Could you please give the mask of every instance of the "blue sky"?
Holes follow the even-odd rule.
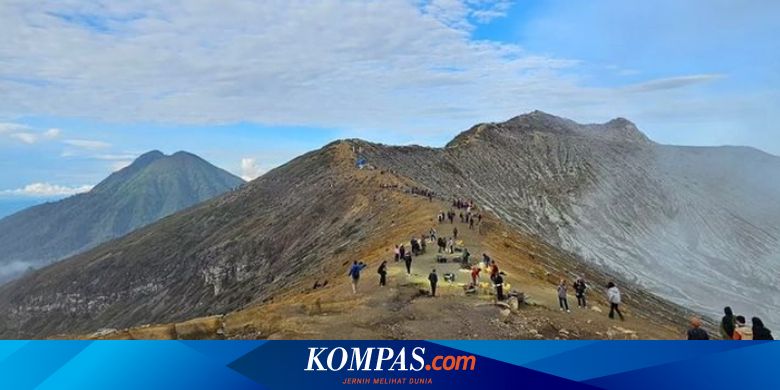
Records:
[[[780,3],[772,1],[569,1],[441,0],[327,1],[317,2],[239,0],[223,4],[201,1],[7,1],[0,3],[0,22],[4,27],[0,55],[0,203],[28,204],[28,199],[50,199],[85,190],[139,154],[152,149],[193,152],[238,175],[251,178],[298,155],[338,138],[357,137],[386,143],[440,145],[477,122],[500,121],[536,108],[583,122],[603,122],[618,116],[629,118],[657,142],[690,145],[747,145],[780,155],[780,92]]]

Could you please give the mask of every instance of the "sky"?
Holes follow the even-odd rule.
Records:
[[[239,176],[249,179],[334,139],[356,137],[384,143],[440,146],[476,123],[501,121],[537,109],[583,122],[604,122],[616,117],[627,117],[658,143],[686,145],[748,145],[780,156],[780,3],[772,0],[711,0],[632,2],[612,0],[571,1],[503,0],[381,0],[367,1],[237,0],[226,2],[191,0],[151,1],[3,0],[0,7],[0,163],[0,216],[31,202],[54,199],[85,191],[147,150],[190,151]]]

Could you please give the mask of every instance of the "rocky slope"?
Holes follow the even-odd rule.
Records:
[[[390,259],[392,243],[404,242],[434,226],[434,213],[446,206],[446,201],[415,196],[403,191],[418,184],[388,171],[355,168],[359,143],[339,142],[300,157],[233,192],[180,213],[83,254],[41,270],[0,288],[0,337],[26,338],[86,334],[105,328],[133,330],[101,332],[96,337],[166,338],[257,337],[358,337],[368,321],[376,332],[361,337],[422,337],[430,327],[413,313],[421,309],[428,321],[440,318],[450,323],[454,312],[485,312],[473,307],[482,300],[465,298],[460,287],[453,287],[450,303],[441,307],[418,299],[431,258],[421,258],[415,266],[417,276],[396,286],[391,295],[373,294],[365,299],[350,295],[345,270],[350,262],[359,258],[371,263],[365,278],[372,281],[373,269],[383,259]],[[508,281],[538,296],[541,303],[554,296],[557,278],[584,274],[594,285],[594,300],[604,307],[600,286],[611,277],[586,267],[575,258],[529,236],[520,235],[487,212],[482,238],[468,239],[473,251],[487,250],[502,262]],[[667,338],[678,333],[684,310],[626,284],[625,295],[646,309],[630,315],[645,319],[642,336]],[[535,337],[518,328],[503,328],[507,324],[490,322],[497,333],[483,333],[481,337]],[[606,337],[607,326],[599,322],[598,331],[592,329],[593,318],[584,317],[580,337]],[[559,329],[563,322],[542,305],[533,320],[553,324]],[[325,315],[312,319],[301,307],[324,307]],[[460,332],[455,327],[439,334],[454,339]],[[589,314],[605,321],[605,312]],[[473,326],[494,317],[478,317]],[[166,324],[137,328],[144,324]]]
[[[29,267],[37,268],[88,249],[198,203],[240,186],[244,181],[194,155],[182,151],[167,157],[157,150],[142,155],[129,166],[114,173],[87,193],[76,195],[63,200],[32,207],[0,220],[0,282],[16,276]]]
[[[592,264],[617,273],[659,295],[691,308],[715,315],[727,304],[744,314],[762,316],[779,325],[780,296],[776,287],[780,253],[780,158],[749,148],[727,147],[718,148],[665,146],[653,143],[626,119],[617,119],[602,125],[583,125],[540,112],[533,112],[504,122],[478,125],[460,135],[444,148],[397,147],[363,144],[363,153],[370,163],[412,178],[426,187],[451,196],[472,196],[515,227],[532,233],[549,243],[580,256]]]

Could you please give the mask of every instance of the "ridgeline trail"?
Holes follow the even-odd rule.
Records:
[[[330,261],[317,276],[307,278],[292,289],[272,301],[254,304],[226,315],[198,318],[182,323],[145,326],[123,330],[106,330],[84,337],[91,338],[154,338],[301,339],[660,339],[679,339],[684,335],[685,315],[680,312],[669,312],[665,305],[640,294],[634,296],[628,291],[625,308],[626,323],[609,319],[602,281],[588,280],[589,274],[566,258],[557,258],[553,249],[507,228],[491,214],[482,210],[484,221],[472,229],[456,215],[454,223],[437,221],[437,213],[452,209],[448,201],[411,194],[404,183],[381,186],[382,199],[399,207],[387,207],[388,215],[382,215],[388,229],[372,237],[372,243],[360,248],[352,260],[364,261],[368,266],[362,271],[357,294],[353,294],[347,274],[352,261]],[[459,233],[457,243],[471,253],[471,264],[481,265],[483,252],[495,260],[504,276],[505,294],[512,290],[522,292],[527,300],[516,309],[508,309],[503,305],[496,305],[495,290],[490,282],[488,270],[482,270],[477,294],[466,295],[463,287],[470,282],[470,270],[462,268],[456,259],[461,253],[445,254],[450,261],[439,264],[436,243],[428,240],[425,253],[413,257],[411,274],[407,275],[403,260],[394,262],[393,246],[403,244],[410,251],[410,238],[427,235],[432,227],[440,236],[451,237],[456,226]],[[570,313],[559,311],[556,284],[563,277],[571,285],[575,276],[584,276],[589,282],[588,309],[579,309],[571,287],[569,297]],[[428,276],[434,267],[439,275],[437,297],[430,297]],[[380,287],[377,269],[383,260],[388,262],[387,286]],[[399,179],[383,172],[381,179],[396,183]],[[454,282],[444,281],[447,272],[455,275]],[[679,322],[667,320],[675,317]]]

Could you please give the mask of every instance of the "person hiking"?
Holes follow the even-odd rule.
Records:
[[[436,232],[435,228],[431,228],[430,233],[430,239],[433,243],[434,242],[436,241],[437,231]]]
[[[752,317],[752,324],[753,340],[774,340],[770,330],[764,326],[762,320],[757,317]]]
[[[377,271],[380,277],[379,281],[379,285],[383,287],[384,286],[386,286],[387,266],[387,261],[383,261],[380,265]]]
[[[479,275],[481,271],[481,267],[475,266],[471,269],[471,276],[472,284],[476,286],[477,284],[478,286],[479,279]]]
[[[411,265],[413,260],[412,257],[411,253],[406,253],[404,260],[408,276],[409,275],[411,275]]]
[[[406,249],[404,245],[401,245],[399,249],[399,255],[401,259],[405,259],[406,251]]]
[[[733,333],[732,340],[741,340],[748,341],[753,340],[753,332],[752,328],[747,326],[745,317],[740,315],[735,317],[735,329]]]
[[[462,263],[466,266],[470,266],[470,257],[471,255],[468,249],[464,247],[463,250],[462,259]]]
[[[426,253],[427,249],[427,241],[424,235],[422,235],[420,241],[421,251],[423,254]]]
[[[587,291],[587,286],[582,277],[578,277],[573,285],[578,302],[578,307],[583,308],[587,308],[587,303],[585,295],[586,289]]]
[[[498,266],[495,260],[491,260],[491,266],[490,279],[494,281],[499,275],[500,277],[500,271]]]
[[[469,229],[472,230],[473,230],[474,226],[474,219],[472,218],[470,218],[468,224],[469,222]]]
[[[438,281],[438,276],[436,272],[436,269],[433,269],[431,273],[429,274],[428,279],[430,283],[431,289],[431,296],[434,297],[436,296],[436,288]]]
[[[620,291],[614,282],[610,282],[607,287],[608,288],[607,293],[608,300],[610,304],[610,309],[609,318],[614,319],[615,312],[617,313],[621,321],[625,320],[623,315],[618,306],[621,304],[621,295]]]
[[[419,244],[416,238],[412,237],[410,240],[410,245],[413,255],[418,256],[420,252]]]
[[[449,254],[453,254],[454,252],[454,242],[453,238],[449,238],[447,242],[447,251]]]
[[[709,334],[703,329],[701,327],[702,324],[700,319],[697,317],[693,317],[690,321],[691,327],[688,329],[687,334],[688,340],[709,340]]]
[[[557,292],[559,300],[559,303],[561,311],[565,311],[568,313],[570,313],[567,296],[568,287],[566,283],[565,279],[561,279],[559,284],[557,288]]]
[[[723,339],[728,340],[732,340],[734,336],[735,326],[735,317],[731,308],[725,306],[724,311],[725,316],[722,318],[721,325],[721,335]]]
[[[395,245],[394,252],[394,258],[395,262],[398,262],[400,259],[400,249],[398,245]]]
[[[456,226],[453,230],[453,237],[456,241],[458,237],[458,230]]]
[[[502,301],[504,300],[503,289],[503,278],[499,273],[493,281],[494,285],[495,285],[497,298],[498,301]]]
[[[491,262],[491,258],[485,253],[483,253],[483,262],[484,268],[488,268]]]
[[[363,262],[354,261],[352,265],[348,274],[351,277],[353,294],[357,294],[357,289],[360,276],[360,272],[365,268],[366,264],[362,263]]]

